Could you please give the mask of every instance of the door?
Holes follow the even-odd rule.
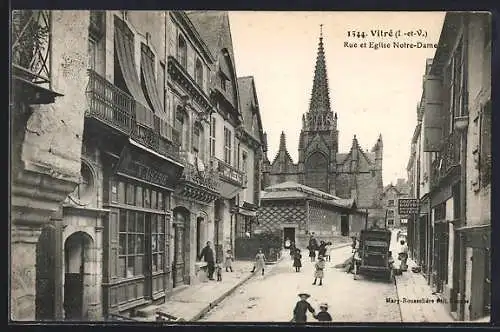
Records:
[[[82,320],[83,298],[83,264],[80,268],[81,273],[65,273],[64,298],[65,320]]]
[[[174,227],[174,251],[173,274],[173,286],[174,288],[184,283],[184,260],[183,256],[184,250],[183,251],[184,243],[183,239],[184,235],[184,230],[183,225],[177,224]]]
[[[295,242],[295,228],[291,227],[286,227],[288,228],[284,228],[283,244],[284,242],[285,244],[286,239],[289,239],[291,243],[292,242]],[[289,247],[284,247],[287,248]]]
[[[36,320],[51,320],[55,319],[55,300],[54,296],[55,292],[55,264],[56,250],[55,243],[56,231],[54,226],[50,225],[43,228],[36,247],[36,295],[35,304],[36,312],[35,316]]]
[[[344,236],[348,236],[349,234],[349,216],[347,215],[342,215],[341,218],[341,235]]]

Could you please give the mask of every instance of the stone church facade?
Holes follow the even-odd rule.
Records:
[[[317,189],[340,198],[350,198],[355,200],[358,209],[368,210],[368,219],[383,218],[382,208],[380,199],[383,191],[382,171],[383,153],[383,143],[381,134],[370,152],[361,148],[355,134],[350,149],[347,153],[340,153],[338,143],[337,113],[333,111],[330,103],[329,90],[323,43],[323,37],[320,36],[311,98],[308,112],[302,115],[302,128],[300,133],[298,149],[298,162],[295,164],[287,150],[285,134],[281,133],[279,150],[273,161],[265,159],[263,170],[263,184],[264,188],[275,184],[292,181]]]

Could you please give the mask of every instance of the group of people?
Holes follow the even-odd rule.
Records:
[[[216,272],[217,277],[217,281],[222,281],[222,268],[221,264],[215,264],[215,257],[213,249],[211,247],[211,242],[207,240],[206,246],[202,250],[198,258],[199,260],[204,259],[205,263],[207,263],[207,274],[209,280],[214,280],[214,273]],[[226,272],[233,272],[232,264],[234,257],[231,250],[227,250],[224,261],[224,265]]]
[[[309,294],[305,293],[298,294],[300,299],[297,303],[293,311],[293,315],[292,322],[301,323],[305,323],[307,320],[307,310],[311,313],[315,319],[321,322],[323,321],[327,322],[332,321],[332,317],[328,312],[328,304],[324,303],[320,304],[320,312],[316,314],[315,310],[307,300],[310,296]]]

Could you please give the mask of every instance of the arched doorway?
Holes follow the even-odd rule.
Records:
[[[56,250],[56,228],[52,225],[48,225],[43,227],[36,246],[36,284],[35,313],[35,320],[55,320],[55,296]]]
[[[172,269],[173,283],[174,288],[180,285],[184,285],[185,263],[184,253],[190,251],[185,249],[188,245],[185,241],[185,233],[189,231],[188,227],[190,218],[190,212],[186,208],[182,207],[177,207],[173,209],[174,223],[173,222],[174,230],[174,256]]]
[[[310,187],[315,188],[324,192],[328,192],[329,185],[328,182],[328,162],[326,157],[323,153],[319,152],[313,152],[307,159],[305,163],[305,179],[306,185]]]
[[[91,255],[91,251],[93,244],[93,239],[87,233],[81,232],[75,232],[66,239],[64,246],[65,267],[64,284],[64,311],[66,320],[84,320],[88,318],[88,286],[92,285],[90,278],[93,274],[90,270]]]

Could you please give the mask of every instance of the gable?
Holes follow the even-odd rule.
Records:
[[[305,159],[307,160],[311,154],[312,155],[314,152],[319,151],[326,155],[324,156],[329,156],[330,152],[328,146],[323,138],[318,134],[308,143],[308,144],[305,150],[305,155],[306,155]]]

